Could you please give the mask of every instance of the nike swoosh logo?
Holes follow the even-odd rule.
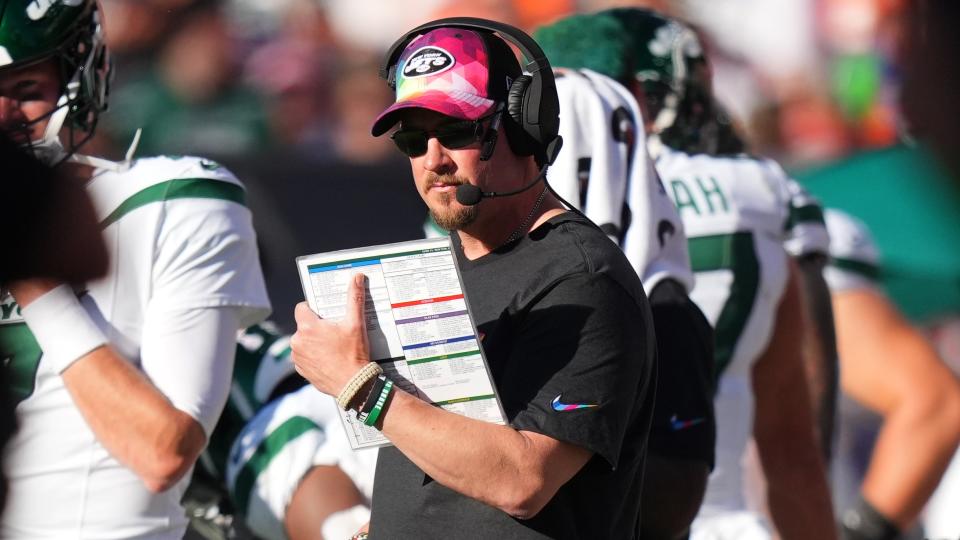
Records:
[[[557,395],[554,399],[551,404],[554,410],[559,411],[566,411],[573,410],[596,407],[599,405],[595,404],[569,404],[561,402],[561,395]]]
[[[704,422],[706,418],[700,417],[695,418],[688,420],[679,420],[677,415],[673,415],[670,419],[670,426],[673,431],[680,431]]]

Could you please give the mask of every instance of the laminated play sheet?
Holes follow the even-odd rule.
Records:
[[[505,424],[505,416],[497,395],[463,288],[449,238],[444,237],[345,250],[298,257],[296,261],[306,300],[314,312],[325,319],[337,320],[344,316],[348,287],[355,274],[362,273],[367,277],[365,314],[371,358],[399,388],[445,410],[493,423]],[[390,443],[378,430],[359,423],[353,412],[339,411],[353,449],[385,445]]]

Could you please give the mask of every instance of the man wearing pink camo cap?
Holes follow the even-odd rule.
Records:
[[[640,489],[653,401],[655,343],[649,306],[639,279],[619,248],[596,226],[580,214],[566,210],[542,179],[557,150],[557,97],[551,71],[541,53],[526,79],[508,45],[493,32],[468,25],[428,29],[410,35],[386,64],[398,98],[373,124],[374,136],[400,125],[390,137],[410,159],[415,185],[437,224],[449,231],[471,311],[482,339],[472,346],[484,351],[508,425],[484,422],[447,411],[394,386],[378,394],[387,398],[375,425],[394,445],[380,451],[375,479],[370,534],[375,538],[636,538],[639,522]],[[297,307],[298,329],[291,344],[298,371],[323,392],[336,396],[370,366],[364,321],[363,277],[349,285],[345,320],[335,324],[318,318],[304,303]],[[370,395],[385,382],[363,384],[347,406],[352,409],[368,409]],[[443,358],[432,364],[439,370],[456,370],[456,361]],[[531,117],[548,128],[530,130]],[[520,31],[510,28],[510,42]]]

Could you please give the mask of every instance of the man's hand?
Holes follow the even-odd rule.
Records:
[[[304,301],[295,307],[297,330],[291,339],[292,358],[298,372],[320,391],[336,397],[355,373],[370,361],[369,349],[364,310],[366,277],[358,273],[350,283],[347,294],[344,318],[338,322],[325,320],[316,315]]]
[[[22,280],[12,281],[9,285],[10,292],[19,305],[21,309],[27,306],[39,297],[60,285],[60,282],[52,279],[42,278],[31,278]]]

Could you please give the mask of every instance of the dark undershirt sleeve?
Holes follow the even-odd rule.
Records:
[[[518,338],[507,365],[512,366],[500,380],[507,391],[501,393],[517,401],[506,405],[508,409],[520,411],[510,421],[515,429],[536,432],[583,447],[601,456],[615,469],[624,436],[647,392],[654,391],[649,381],[654,352],[649,311],[645,304],[640,304],[615,281],[603,274],[580,274],[560,281],[537,301],[523,317]]]
[[[712,470],[714,462],[716,431],[713,406],[714,380],[713,330],[697,306],[689,298],[681,285],[673,280],[664,280],[650,293],[650,302],[655,324],[658,354],[657,389],[653,420],[649,440],[649,451],[662,457],[703,461]]]

